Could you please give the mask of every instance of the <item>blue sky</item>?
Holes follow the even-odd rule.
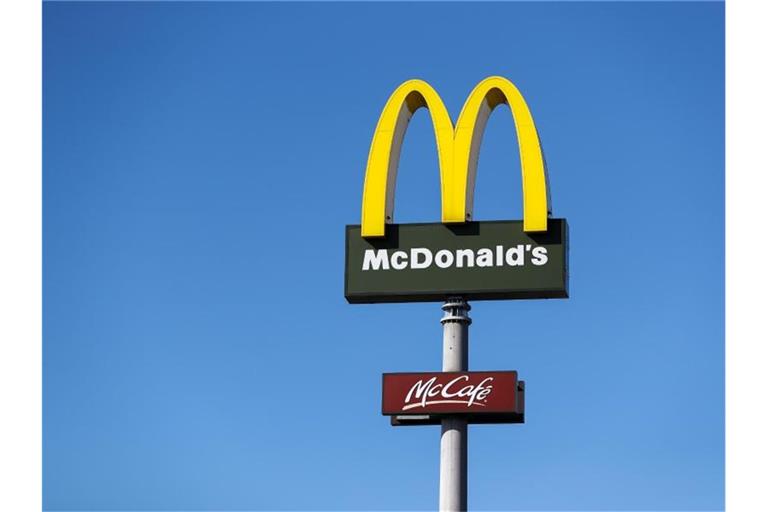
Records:
[[[439,91],[454,119],[471,88],[485,76],[499,74],[514,81],[528,100],[546,151],[554,213],[570,221],[570,298],[566,300],[474,302],[470,338],[470,369],[515,369],[526,382],[526,425],[472,426],[469,444],[469,507],[486,510],[706,510],[723,508],[724,202],[724,64],[723,3],[307,4],[245,3],[45,3],[44,8],[43,97],[44,505],[46,509],[379,509],[431,509],[437,504],[439,427],[392,428],[380,412],[381,372],[440,370],[441,351],[440,304],[347,305],[343,297],[343,225],[359,222],[363,174],[373,127],[390,92],[406,78],[425,78]],[[477,219],[521,218],[520,173],[512,119],[504,106],[492,115],[481,150],[474,212]],[[427,112],[419,111],[408,129],[398,175],[396,221],[439,221],[439,185],[435,146]]]

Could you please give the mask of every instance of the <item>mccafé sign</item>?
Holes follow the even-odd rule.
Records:
[[[370,148],[363,190],[361,224],[346,226],[345,296],[349,303],[436,301],[458,295],[468,300],[542,298],[566,298],[568,294],[568,227],[565,219],[552,218],[545,163],[533,119],[521,94],[511,82],[501,77],[490,77],[480,82],[469,95],[454,127],[441,99],[430,85],[420,80],[409,80],[398,87],[388,100],[380,116]],[[513,114],[519,144],[523,191],[523,220],[472,221],[474,188],[481,140],[490,113],[499,104],[508,104]],[[395,183],[401,147],[409,120],[418,108],[428,108],[433,123],[440,171],[442,223],[393,224]]]
[[[517,380],[517,371],[501,371],[499,372],[449,372],[427,373],[385,373],[383,379],[382,414],[392,416],[396,416],[401,423],[407,423],[410,417],[416,420],[424,420],[423,415],[429,416],[436,424],[442,415],[459,414],[468,416],[470,421],[476,423],[488,422],[499,423],[503,422],[522,423],[524,414],[523,391],[523,383]]]

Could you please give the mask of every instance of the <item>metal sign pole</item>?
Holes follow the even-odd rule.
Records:
[[[440,487],[439,508],[440,512],[462,512],[467,510],[467,420],[460,417],[446,417],[441,423]],[[468,371],[468,329],[471,322],[468,313],[471,308],[461,296],[448,299],[442,307],[444,314],[441,320],[443,327],[443,371]]]

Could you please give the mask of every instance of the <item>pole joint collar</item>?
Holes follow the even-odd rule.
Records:
[[[462,297],[448,297],[442,307],[442,308],[445,313],[441,320],[441,324],[444,324],[448,322],[458,322],[470,325],[472,321],[468,314],[471,307]]]

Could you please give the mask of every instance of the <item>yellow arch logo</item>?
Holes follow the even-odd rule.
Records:
[[[546,171],[538,136],[533,119],[524,98],[512,82],[502,77],[494,76],[483,80],[472,90],[463,107],[455,128],[444,104],[435,90],[423,80],[409,80],[400,85],[389,98],[378,121],[371,145],[366,171],[363,195],[361,233],[363,237],[384,237],[385,224],[393,219],[395,183],[402,142],[410,118],[421,106],[429,110],[434,129],[438,153],[441,185],[442,223],[460,223],[471,220],[476,172],[480,145],[487,121],[493,109],[500,104],[508,104],[513,115],[519,144],[522,175],[524,232],[547,232],[547,219],[550,212]]]

